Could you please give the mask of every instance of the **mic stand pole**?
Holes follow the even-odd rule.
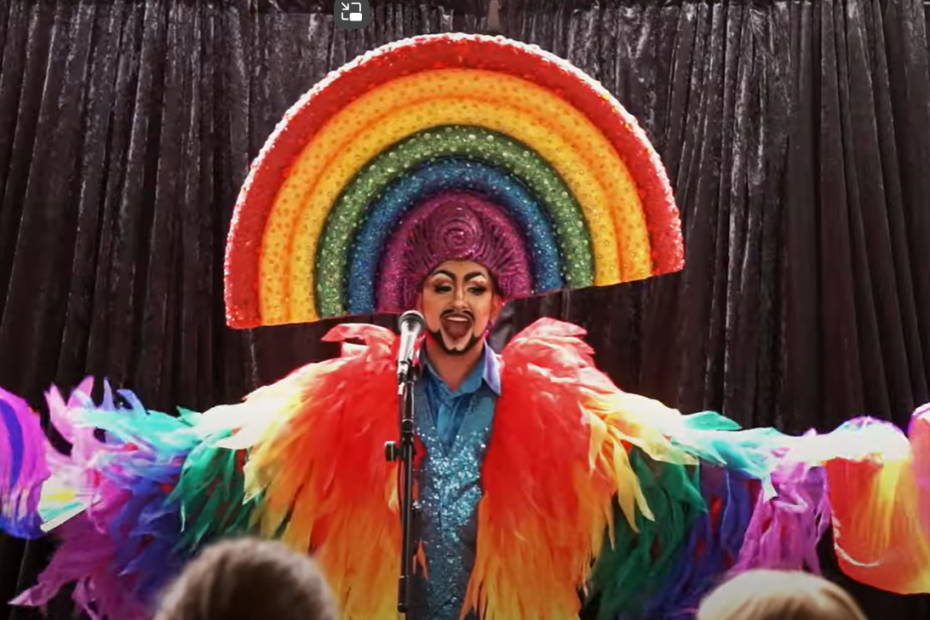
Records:
[[[400,431],[400,446],[393,442],[388,442],[385,447],[387,460],[391,462],[401,460],[399,475],[401,502],[402,529],[401,569],[398,585],[398,612],[406,614],[409,608],[410,590],[413,572],[413,561],[415,553],[414,528],[414,514],[418,509],[413,500],[413,470],[415,450],[414,401],[414,389],[418,370],[415,364],[408,364],[399,387]]]

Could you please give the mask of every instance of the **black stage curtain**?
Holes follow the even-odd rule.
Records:
[[[925,252],[930,234],[930,98],[927,6],[919,0],[666,0],[501,0],[501,29],[509,37],[536,44],[566,58],[600,80],[639,119],[665,161],[682,211],[688,267],[681,273],[638,285],[568,293],[514,304],[511,320],[516,330],[541,315],[559,316],[587,327],[600,364],[623,388],[656,397],[685,411],[718,410],[748,426],[774,425],[786,431],[829,430],[856,414],[868,413],[906,426],[914,407],[930,400],[930,263]],[[872,618],[930,618],[930,597],[897,597],[852,583],[838,575],[825,540],[826,573],[851,589]]]
[[[930,175],[930,90],[926,10],[919,0],[715,1],[501,0],[503,33],[554,50],[603,81],[643,124],[665,160],[683,212],[689,265],[685,272],[642,284],[557,295],[512,304],[494,336],[496,346],[540,315],[563,317],[587,327],[600,364],[622,387],[662,399],[685,410],[717,409],[748,425],[775,425],[787,431],[830,427],[864,411],[904,424],[915,405],[930,399],[930,269],[920,260],[921,240],[930,238]],[[362,32],[333,29],[330,2],[219,0],[3,0],[0,10],[0,382],[41,408],[43,391],[51,381],[69,387],[89,373],[135,391],[149,407],[206,409],[335,352],[317,340],[333,323],[242,332],[225,329],[222,304],[222,250],[233,202],[249,164],[285,110],[329,70],[382,43],[419,33],[486,29],[486,0],[377,1],[373,24]],[[0,538],[0,598],[7,600],[36,580],[50,546]],[[926,597],[897,597],[853,586],[873,618],[930,617]],[[41,617],[32,610],[0,608],[2,619]],[[53,619],[71,614],[63,599],[49,609]]]

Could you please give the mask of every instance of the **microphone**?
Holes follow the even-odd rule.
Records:
[[[416,343],[426,327],[425,320],[421,313],[412,310],[406,312],[400,316],[398,323],[400,335],[400,345],[397,360],[398,383],[403,384],[408,380],[408,376],[416,361],[415,356]]]

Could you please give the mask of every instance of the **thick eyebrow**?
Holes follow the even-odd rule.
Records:
[[[486,274],[478,271],[474,271],[469,273],[464,276],[463,280],[467,282],[473,280],[477,278],[487,278]],[[445,270],[436,270],[430,277],[435,277],[441,275],[445,276],[454,281],[453,282],[457,280],[457,276],[453,273]]]

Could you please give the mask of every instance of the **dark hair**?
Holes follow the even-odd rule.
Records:
[[[294,551],[282,543],[253,539],[240,539],[221,542],[208,548],[187,566],[178,579],[167,588],[155,620],[257,620],[265,618],[280,620],[337,620],[338,616],[332,593],[316,563],[309,556]]]
[[[865,615],[849,594],[835,584],[821,577],[795,571],[752,570],[742,574],[723,584],[702,602],[696,620],[866,620]]]

